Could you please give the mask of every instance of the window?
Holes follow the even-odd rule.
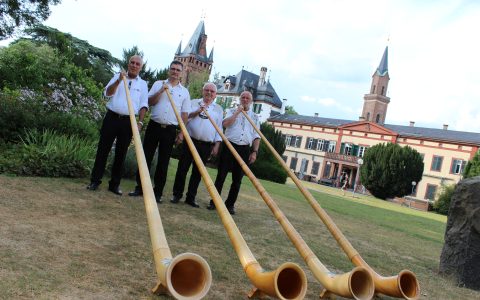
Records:
[[[306,173],[307,169],[308,169],[309,161],[310,160],[302,159],[301,168],[300,172],[305,173]]]
[[[298,148],[300,148],[302,140],[302,137],[301,136],[297,136],[296,139],[295,147]]]
[[[443,160],[443,157],[439,156],[433,156],[431,168],[432,171],[441,171],[442,164]]]
[[[295,171],[298,159],[296,157],[292,157],[290,164],[290,169],[291,169]]]
[[[335,152],[336,144],[336,142],[334,141],[330,141],[328,147],[328,152],[333,152],[331,153]]]
[[[369,121],[370,121],[370,112],[368,112],[367,115],[366,120]]]
[[[331,169],[331,165],[332,166],[330,162],[327,162],[325,166],[323,176],[324,178],[328,178],[330,174]]]
[[[375,93],[375,88],[377,87],[374,85],[372,85],[371,94]]]
[[[325,144],[325,140],[319,139],[318,141],[316,150],[319,151],[325,151],[325,147],[324,149]]]
[[[452,164],[451,171],[449,171],[453,174],[462,174],[466,163],[467,162],[461,159],[453,159]]]
[[[358,157],[364,157],[365,151],[369,148],[366,146],[359,146],[358,155]]]
[[[262,106],[262,104],[254,104],[253,107],[253,111],[258,114],[260,114]]]
[[[381,95],[384,95],[385,97],[385,86],[382,86]]]
[[[307,137],[307,141],[305,147],[307,149],[311,149],[316,150],[318,142],[318,139],[314,139],[309,137],[308,139]]]
[[[427,184],[427,188],[425,196],[426,201],[427,200],[434,200],[436,195],[437,187],[436,185]]]
[[[343,154],[347,155],[351,155],[352,153],[352,145],[347,143],[345,143],[344,148]]]
[[[311,170],[311,174],[314,175],[318,175],[319,169],[319,167],[320,163],[318,162],[313,162],[312,168]]]
[[[289,146],[291,141],[292,137],[291,135],[286,135],[285,138],[285,145]]]
[[[376,123],[379,123],[380,119],[380,114],[377,114],[376,119]]]
[[[226,97],[225,100],[225,106],[223,107],[227,108],[230,108],[232,104],[233,98],[234,97]]]

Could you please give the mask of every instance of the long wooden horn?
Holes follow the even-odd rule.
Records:
[[[343,297],[357,299],[372,299],[374,292],[373,280],[369,272],[364,267],[357,267],[349,273],[340,275],[336,275],[329,271],[320,261],[308,246],[271,197],[226,137],[210,116],[206,110],[205,113],[241,167],[267,205],[269,207],[287,235],[309,267],[318,281],[323,285],[324,289],[321,293],[321,297],[325,297],[332,293]]]
[[[158,283],[151,291],[155,293],[170,293],[174,298],[182,300],[191,300],[203,298],[208,292],[210,288],[212,280],[211,271],[206,261],[199,255],[192,253],[183,253],[173,258],[167,242],[156,202],[152,185],[148,170],[142,145],[132,105],[129,90],[124,76],[123,81],[127,98],[130,119],[141,181],[146,212],[153,252],[155,266],[158,278]]]
[[[299,179],[293,173],[273,147],[257,127],[248,115],[243,112],[246,118],[255,129],[272,153],[277,159],[289,176],[294,182],[319,217],[355,266],[361,266],[368,270],[372,275],[375,287],[375,293],[379,293],[397,298],[412,299],[418,299],[420,292],[420,286],[414,273],[408,270],[402,270],[398,275],[387,277],[382,276],[377,273],[365,262],[357,251],[353,247],[333,221],[308,190],[304,188]]]
[[[296,264],[289,262],[283,264],[274,271],[266,272],[255,259],[234,221],[226,208],[207,171],[179,114],[175,106],[175,104],[168,89],[165,89],[178,121],[181,130],[206,187],[217,209],[217,212],[224,226],[232,244],[249,279],[255,287],[250,293],[248,297],[262,297],[264,294],[281,299],[303,299],[306,293],[307,285],[306,275],[300,267]]]

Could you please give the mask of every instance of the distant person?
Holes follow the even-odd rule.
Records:
[[[243,91],[240,96],[240,104],[237,108],[228,109],[222,126],[226,128],[225,135],[245,163],[251,164],[255,162],[258,153],[260,142],[260,137],[253,127],[242,113],[244,110],[250,118],[254,121],[257,127],[260,126],[257,115],[251,109],[251,104],[253,100],[252,94],[248,91]],[[244,174],[240,166],[228,148],[224,145],[220,155],[217,176],[215,181],[215,185],[220,195],[228,172],[232,171],[232,183],[225,204],[230,214],[235,214],[235,210],[234,206],[239,193],[242,179]],[[211,199],[208,209],[213,211],[216,207]]]
[[[180,76],[183,69],[183,64],[178,61],[172,61],[168,73],[168,79],[156,81],[153,85],[148,94],[148,103],[151,108],[151,118],[148,124],[144,137],[143,146],[147,167],[150,168],[153,157],[158,146],[158,156],[156,169],[154,177],[154,190],[156,202],[161,203],[161,199],[166,181],[169,162],[174,144],[180,144],[183,140],[183,135],[181,131],[177,134],[178,122],[168,97],[165,91],[168,89],[174,101],[177,110],[181,115],[183,122],[187,122],[190,109],[190,96],[188,91],[180,82]],[[139,172],[137,170],[136,179],[136,186],[134,191],[129,193],[129,196],[141,196],[143,193]]]
[[[348,182],[349,178],[348,174],[345,174],[344,178],[342,179],[344,180],[341,189],[343,191],[343,195],[345,195],[346,190],[348,186]]]
[[[212,83],[206,83],[202,90],[203,98],[192,100],[191,112],[189,115],[189,119],[186,127],[192,139],[194,145],[204,163],[211,157],[217,156],[221,140],[220,136],[204,112],[207,111],[210,116],[222,131],[223,110],[222,107],[214,102],[216,95],[216,85]],[[193,160],[191,152],[187,144],[183,142],[183,147],[176,174],[173,189],[173,196],[170,202],[177,203],[182,198],[187,174]],[[195,199],[198,187],[201,180],[201,175],[195,163],[193,163],[192,171],[189,182],[185,202],[191,206],[198,208],[199,206]]]
[[[132,131],[129,117],[129,113],[125,88],[123,82],[123,78],[127,79],[128,86],[134,112],[138,117],[138,129],[141,130],[145,114],[148,108],[148,89],[146,81],[140,78],[139,73],[143,65],[143,58],[137,55],[133,55],[129,60],[127,72],[123,71],[114,75],[105,88],[104,95],[110,99],[106,105],[107,109],[100,132],[100,136],[95,161],[91,175],[90,183],[86,188],[93,191],[97,190],[103,176],[108,156],[115,140],[115,154],[111,172],[111,177],[108,190],[117,195],[122,195],[120,188],[120,184],[123,167],[128,148],[132,137]]]

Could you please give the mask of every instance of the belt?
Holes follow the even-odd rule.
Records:
[[[192,140],[195,144],[196,143],[204,145],[210,145],[210,146],[214,144],[215,143],[211,142],[203,141],[192,138]]]
[[[157,122],[153,120],[150,120],[155,123],[156,123],[156,125],[160,126],[162,128],[175,128],[175,129],[179,127],[177,125],[169,124],[162,124]]]
[[[122,115],[115,112],[109,109],[107,109],[107,113],[108,113],[113,116],[117,118],[123,119],[124,118],[129,118],[129,115]]]

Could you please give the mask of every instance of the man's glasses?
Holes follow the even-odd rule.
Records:
[[[175,68],[171,67],[170,70],[173,71],[182,72],[182,70],[178,68]]]

